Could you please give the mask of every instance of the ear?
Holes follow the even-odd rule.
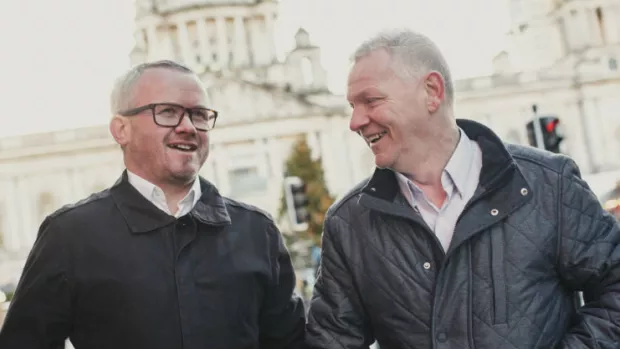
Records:
[[[122,147],[128,144],[131,139],[131,126],[130,122],[127,118],[117,115],[112,118],[110,122],[109,127],[110,132],[117,143]]]
[[[444,80],[440,73],[434,71],[427,74],[424,85],[427,96],[427,107],[429,112],[432,113],[436,111],[440,106],[443,102],[445,98],[445,87]]]

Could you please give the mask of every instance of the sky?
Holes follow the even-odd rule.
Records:
[[[104,124],[109,119],[108,96],[114,78],[129,67],[128,54],[133,44],[133,5],[131,0],[0,0],[0,48],[0,101],[3,105],[1,117],[0,137]],[[307,30],[313,43],[321,47],[323,64],[328,73],[330,87],[334,93],[344,93],[349,64],[348,58],[356,45],[376,31],[397,27],[408,27],[424,33],[433,39],[444,53],[456,78],[490,74],[491,60],[504,46],[507,18],[506,0],[280,0],[280,12],[275,34],[276,46],[281,56],[293,47],[295,33],[300,26]]]

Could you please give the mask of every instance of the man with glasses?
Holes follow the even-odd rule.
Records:
[[[42,224],[0,334],[0,349],[36,349],[61,348],[68,337],[76,349],[99,349],[298,348],[303,338],[304,316],[302,301],[293,294],[295,277],[290,258],[278,230],[268,215],[253,207],[221,196],[213,185],[197,175],[209,153],[209,133],[214,127],[219,113],[211,108],[203,85],[190,69],[168,60],[138,65],[118,80],[112,95],[111,103],[114,116],[110,123],[110,131],[122,150],[126,169],[114,186],[75,204],[64,207],[47,217]]]

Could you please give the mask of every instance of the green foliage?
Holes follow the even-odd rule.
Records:
[[[323,228],[323,223],[325,214],[334,201],[327,188],[325,182],[321,159],[312,160],[311,151],[305,139],[302,136],[294,145],[290,156],[287,160],[285,165],[286,175],[300,177],[306,185],[306,193],[309,202],[307,208],[310,215],[309,229],[298,238],[312,239],[316,244],[320,244],[320,240]],[[286,204],[283,191],[281,197],[279,216],[281,219],[286,213]]]
[[[13,298],[14,294],[14,291],[7,291],[9,292],[5,293],[6,297],[6,302],[10,302]]]

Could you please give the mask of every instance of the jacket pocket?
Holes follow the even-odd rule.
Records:
[[[507,323],[508,311],[507,291],[505,267],[505,255],[503,230],[499,227],[491,230],[491,268],[493,299],[493,325],[502,325]]]

